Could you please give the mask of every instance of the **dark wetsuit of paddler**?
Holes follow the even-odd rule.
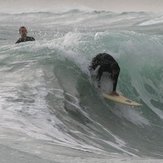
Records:
[[[23,38],[19,38],[16,43],[24,42],[29,41],[34,41],[36,40],[32,37],[26,36],[28,37]]]

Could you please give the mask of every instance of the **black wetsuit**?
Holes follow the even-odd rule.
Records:
[[[36,40],[32,37],[26,36],[28,37],[23,38],[19,38],[16,43],[19,43],[29,41],[34,41]]]
[[[100,68],[98,70],[97,78],[99,82],[101,78],[101,77],[104,71],[105,72],[109,72],[111,74],[111,78],[113,81],[113,91],[116,91],[116,88],[119,74],[120,70],[120,68],[118,64],[114,58],[110,55],[106,53],[102,53],[98,54],[96,57],[95,56],[92,60],[90,68],[94,69],[94,70],[98,67],[96,66],[100,66]]]

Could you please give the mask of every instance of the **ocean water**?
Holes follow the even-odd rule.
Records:
[[[0,13],[0,127],[0,163],[20,162],[41,163],[80,163],[129,162],[160,162],[163,157],[163,13],[133,12],[117,13],[101,11],[89,11],[72,10],[64,12],[44,12],[12,14],[4,13]],[[88,68],[92,58],[97,54],[103,52],[111,54],[117,61],[121,68],[117,89],[126,96],[142,104],[140,108],[134,108],[118,104],[111,103],[103,98],[99,92],[93,85],[90,79]],[[37,40],[34,42],[27,42],[19,44],[14,44],[19,37],[18,30],[21,25],[28,27],[28,36],[32,36]],[[106,87],[111,87],[111,83],[104,81],[102,84]]]

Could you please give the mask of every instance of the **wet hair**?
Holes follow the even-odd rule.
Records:
[[[25,26],[21,26],[19,29],[19,33],[21,29],[26,29],[27,32],[27,28]]]

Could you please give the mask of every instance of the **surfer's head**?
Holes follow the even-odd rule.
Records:
[[[19,33],[21,36],[22,37],[26,37],[28,32],[25,26],[21,26],[19,29]]]

